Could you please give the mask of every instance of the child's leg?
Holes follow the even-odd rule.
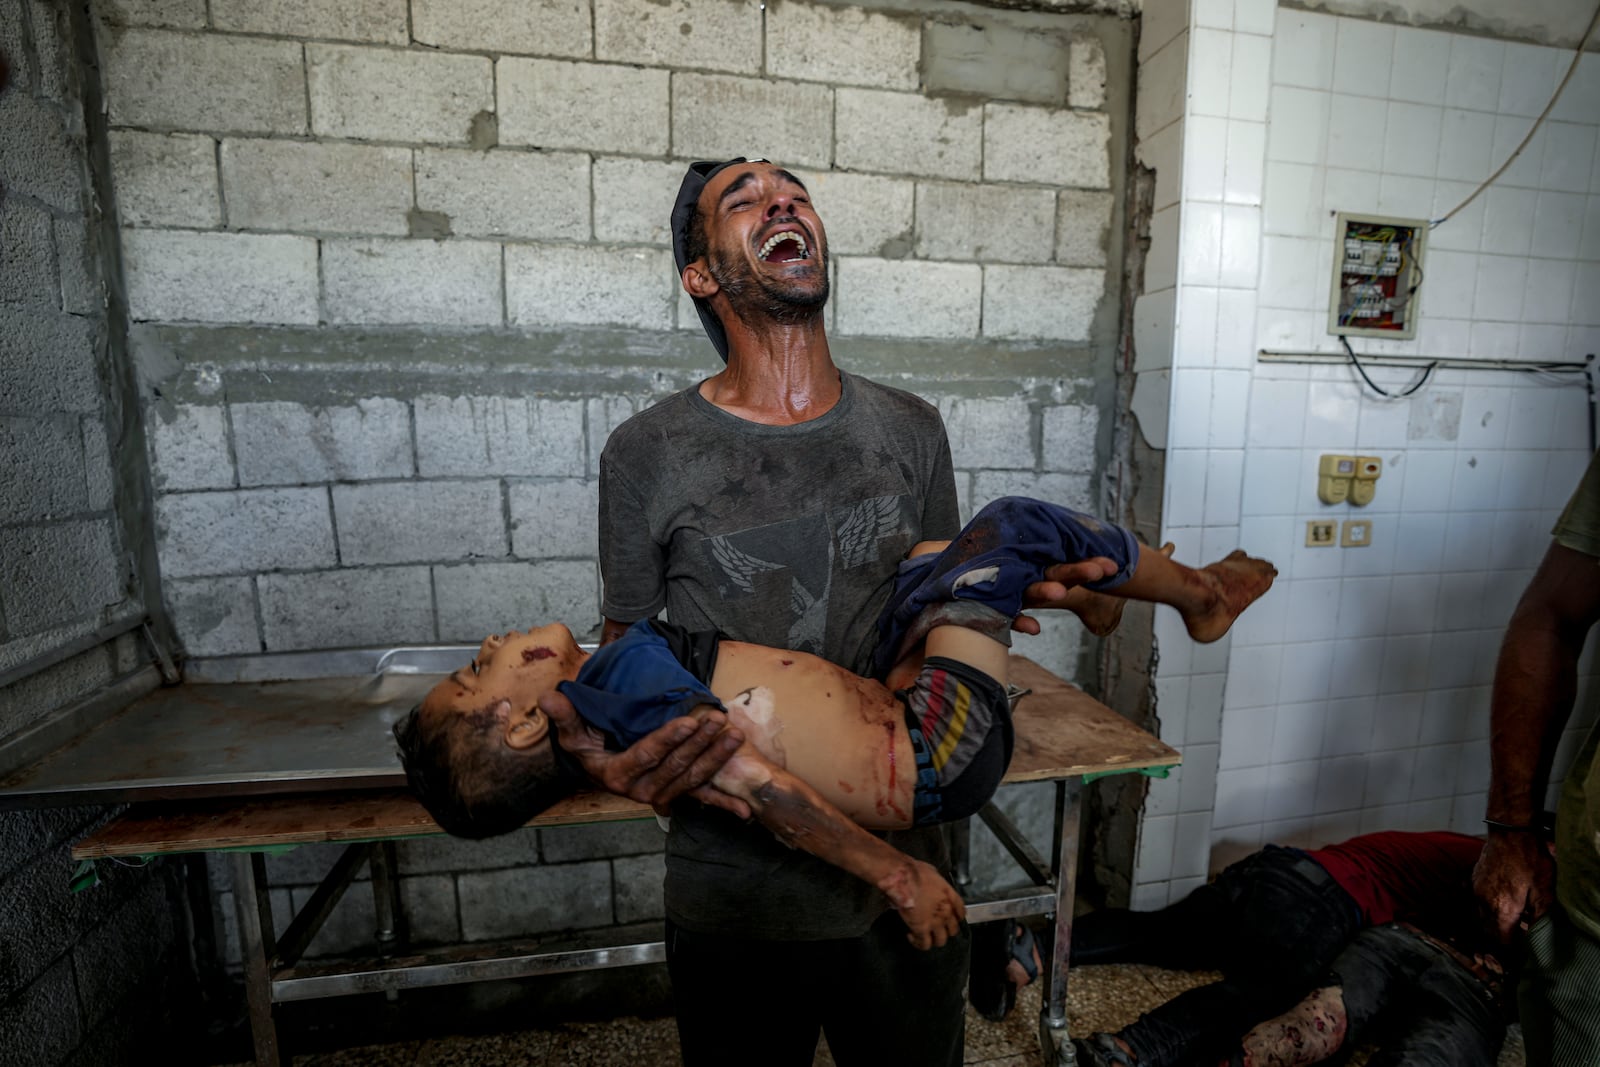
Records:
[[[1142,548],[1131,577],[1106,595],[1165,604],[1178,609],[1192,638],[1201,642],[1215,641],[1224,635],[1241,612],[1269,589],[1278,572],[1272,564],[1236,550],[1221,560],[1197,570],[1171,559],[1170,546],[1159,551]]]

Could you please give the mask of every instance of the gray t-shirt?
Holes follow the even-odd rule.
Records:
[[[937,409],[910,394],[842,373],[842,399],[824,416],[795,426],[764,426],[732,416],[699,397],[697,386],[674,395],[625,422],[613,433],[602,454],[600,470],[600,534],[605,616],[625,623],[665,611],[672,622],[690,629],[718,629],[732,638],[810,652],[860,672],[867,670],[876,640],[876,619],[891,589],[896,566],[917,540],[954,537],[959,521],[948,442]],[[688,929],[750,937],[803,940],[860,935],[888,905],[882,895],[856,878],[778,842],[766,829],[687,803],[676,814],[667,849],[666,906],[670,919]],[[909,854],[937,861],[943,845],[936,830],[892,833],[888,840]]]

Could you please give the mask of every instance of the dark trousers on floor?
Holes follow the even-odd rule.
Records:
[[[942,948],[921,951],[908,944],[904,922],[890,910],[861,938],[817,941],[754,941],[688,931],[668,921],[666,941],[684,1067],[810,1067],[822,1032],[839,1067],[883,1067],[890,1064],[915,1064],[921,1067],[960,1067],[964,1049],[964,992],[968,974],[970,934],[966,927]]]
[[[1342,987],[1348,1026],[1347,1047],[1376,1043],[1380,1049],[1369,1060],[1367,1067],[1493,1067],[1506,1032],[1502,1011],[1483,982],[1443,950],[1394,923],[1362,931],[1332,963],[1333,981]]]
[[[1137,1053],[1141,1067],[1179,1067],[1191,1064],[1215,1064],[1251,1027],[1288,1009],[1326,976],[1328,965],[1362,925],[1357,905],[1317,863],[1297,850],[1269,846],[1227,868],[1217,879],[1167,908],[1152,912],[1104,911],[1088,915],[1074,923],[1072,963],[1133,962],[1182,969],[1222,970],[1224,980],[1184,992],[1118,1033]]]

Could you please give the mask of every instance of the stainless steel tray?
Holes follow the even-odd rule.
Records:
[[[201,796],[253,795],[320,790],[393,787],[405,784],[389,728],[421,699],[437,678],[469,661],[476,646],[431,646],[232,657],[186,662],[182,685],[154,690],[128,704],[76,738],[0,780],[0,805],[86,803]]]

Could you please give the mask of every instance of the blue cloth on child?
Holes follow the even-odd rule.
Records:
[[[620,639],[603,646],[583,663],[575,681],[562,681],[556,688],[572,702],[582,719],[614,738],[617,749],[626,748],[659,727],[703,704],[724,707],[707,685],[683,666],[676,652],[650,619],[634,622]]]

